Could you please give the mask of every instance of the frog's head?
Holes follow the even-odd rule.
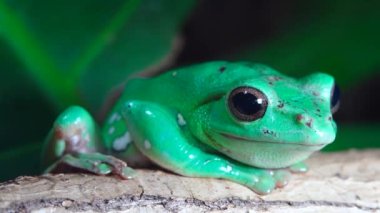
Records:
[[[314,152],[334,141],[336,134],[336,125],[332,118],[332,114],[336,111],[339,104],[339,89],[335,86],[333,77],[322,73],[317,73],[297,80],[283,75],[263,65],[245,65],[245,69],[228,69],[224,73],[231,75],[220,79],[218,88],[225,88],[216,98],[212,98],[202,104],[194,114],[191,125],[195,125],[193,133],[198,139],[224,154],[240,162],[262,168],[280,168],[289,166],[300,161],[304,160]]]

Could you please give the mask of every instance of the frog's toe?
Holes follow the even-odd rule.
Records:
[[[276,186],[276,180],[270,175],[264,175],[259,177],[255,180],[257,181],[253,184],[252,189],[257,193],[263,195],[268,194],[273,191],[273,190]]]
[[[116,165],[110,165],[107,163],[99,163],[101,164],[97,164],[95,170],[94,168],[94,173],[98,174],[103,175],[113,174],[118,176],[122,178],[123,179],[131,179],[136,176],[136,172],[131,168],[125,165],[121,167]]]
[[[131,179],[135,177],[136,177],[137,174],[135,170],[134,170],[130,167],[124,167],[121,172],[120,175],[123,179]]]
[[[307,172],[309,168],[308,168],[307,164],[303,162],[298,162],[300,163],[297,163],[289,167],[289,170],[293,173],[303,173]]]
[[[291,177],[291,173],[287,170],[283,169],[281,169],[274,171],[273,176],[273,177],[275,180],[276,184],[276,188],[281,188],[287,185]]]
[[[96,165],[94,171],[94,173],[103,175],[107,175],[107,174],[111,173],[112,169],[108,164],[104,163],[99,163],[101,164]]]
[[[132,168],[128,167],[126,163],[123,161],[116,158],[112,156],[106,156],[109,158],[106,162],[112,166],[112,173],[124,179],[130,179],[134,177],[135,176],[135,172]]]
[[[117,158],[110,155],[106,155],[99,153],[88,153],[86,156],[88,159],[102,161],[100,162],[106,163],[109,165],[115,170],[121,171],[123,168],[127,166],[127,164],[123,161]]]

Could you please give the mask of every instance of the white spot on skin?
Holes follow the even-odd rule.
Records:
[[[172,74],[172,75],[174,78],[177,74],[178,73],[174,71]]]
[[[113,126],[109,128],[108,134],[112,135],[110,134],[114,133],[115,129]]]
[[[108,122],[111,123],[112,123],[121,119],[121,117],[118,113],[114,113],[114,115],[113,113],[111,117],[110,117]]]
[[[222,167],[221,169],[226,172],[231,172],[232,171],[232,167],[229,165],[225,166],[227,167]]]
[[[124,135],[114,140],[113,145],[113,149],[117,151],[121,151],[125,150],[129,143],[131,143],[132,139],[129,132],[126,132]]]
[[[150,149],[151,147],[151,145],[149,141],[147,139],[146,141],[145,139],[144,144],[145,149]]]
[[[182,126],[186,125],[186,122],[183,117],[179,112],[177,115],[177,121],[180,126]]]

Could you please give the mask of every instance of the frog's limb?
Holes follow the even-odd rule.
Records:
[[[97,174],[104,175],[111,174],[111,173],[119,176],[124,179],[128,179],[132,178],[135,174],[134,170],[127,166],[125,162],[114,157],[113,156],[105,155],[98,153],[75,153],[71,154],[67,154],[63,155],[60,159],[46,169],[45,172],[52,172],[56,170],[61,164],[66,165],[76,169],[80,169]]]
[[[227,179],[247,186],[261,194],[265,194],[270,192],[277,186],[276,178],[281,179],[280,177],[274,177],[274,172],[256,168],[249,167],[221,156],[208,153],[203,150],[198,146],[199,142],[194,140],[185,129],[187,127],[180,124],[177,119],[176,113],[163,108],[159,105],[150,102],[140,101],[129,101],[124,104],[124,111],[123,115],[127,121],[128,127],[134,139],[134,142],[140,151],[154,162],[163,167],[180,174],[188,176],[201,177],[210,177]]]
[[[122,117],[123,101],[118,101],[109,113],[107,118],[104,122],[101,130],[102,132],[103,144],[105,148],[108,152],[112,152],[112,155],[124,160],[131,166],[136,167],[147,167],[151,166],[151,161],[144,156],[135,146],[133,142],[133,139],[128,129],[125,121]]]
[[[56,120],[52,129],[47,138],[43,158],[45,164],[50,164],[54,162],[47,170],[48,173],[58,168],[62,168],[62,165],[92,172],[98,174],[107,174],[112,173],[120,176],[123,178],[130,178],[129,170],[125,162],[122,161],[111,156],[101,154],[97,151],[102,151],[101,138],[98,128],[94,120],[88,112],[82,108],[77,106],[72,106],[63,112]]]

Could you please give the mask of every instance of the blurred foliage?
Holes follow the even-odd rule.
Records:
[[[65,0],[51,1],[38,0],[26,1],[0,1],[0,63],[2,76],[0,80],[1,102],[0,107],[2,131],[0,137],[8,142],[0,142],[0,149],[8,148],[25,143],[25,140],[36,141],[41,139],[41,129],[47,129],[54,118],[53,114],[72,104],[80,104],[95,111],[99,108],[107,93],[111,88],[125,80],[130,73],[136,72],[155,64],[170,51],[173,39],[177,34],[179,28],[194,4],[193,0],[175,2],[167,0],[115,0],[110,3],[101,0],[69,1]],[[23,137],[25,131],[30,133],[27,137]]]
[[[9,169],[0,171],[0,180],[9,179],[21,174],[36,174],[43,137],[48,131],[57,114],[65,107],[72,104],[80,104],[94,112],[98,111],[108,91],[125,80],[127,76],[150,67],[158,62],[169,53],[173,42],[195,4],[195,0],[170,1],[166,0],[115,0],[111,1],[91,0],[76,1],[70,0],[58,0],[54,1],[38,0],[27,1],[15,0],[0,0],[0,167]],[[225,54],[225,59],[256,61],[267,64],[292,76],[301,76],[320,70],[334,75],[338,83],[345,89],[370,76],[380,68],[380,46],[377,41],[380,36],[379,19],[380,1],[374,0],[363,1],[339,0],[335,1],[321,0],[308,1],[294,0],[289,20],[277,30],[276,35],[251,45],[244,44],[244,49],[232,54]],[[328,151],[345,149],[353,147],[359,148],[380,147],[377,137],[380,127],[380,123],[372,125],[340,125],[336,142],[324,149]],[[212,26],[201,26],[207,32],[213,30]],[[224,43],[223,35],[216,35],[219,42]],[[231,35],[238,32],[227,32]]]
[[[111,1],[97,0],[85,0],[81,1],[67,0],[48,1],[42,0],[25,1],[19,0],[0,0],[0,67],[1,71],[0,86],[0,150],[4,150],[1,155],[1,162],[21,162],[19,153],[27,153],[37,155],[36,148],[28,145],[33,141],[40,145],[44,137],[58,113],[64,108],[72,104],[80,104],[94,112],[98,110],[110,89],[124,81],[129,74],[140,71],[157,63],[171,50],[173,41],[184,21],[195,4],[194,0],[173,1],[167,0],[115,0]],[[7,177],[22,173],[15,170]],[[24,160],[33,158],[25,156]],[[32,171],[29,166],[28,172]]]

